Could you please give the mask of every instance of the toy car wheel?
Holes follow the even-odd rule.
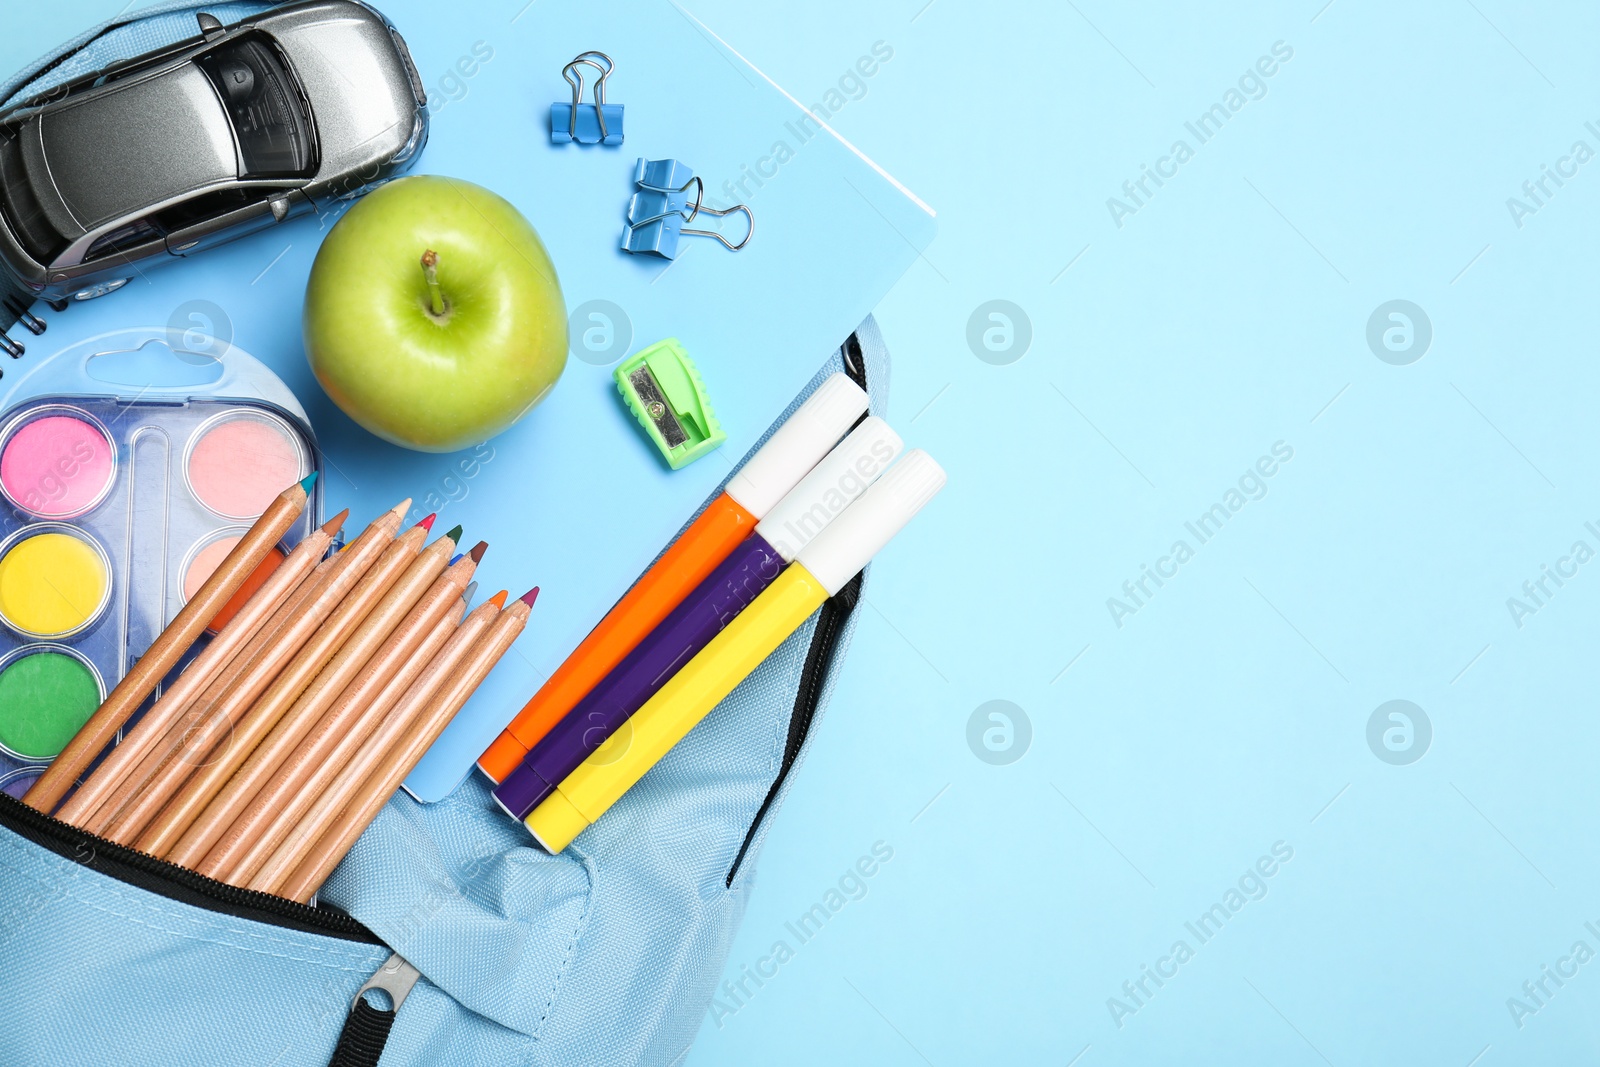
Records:
[[[127,284],[129,278],[122,278],[105,281],[74,292],[71,298],[77,301],[85,301],[99,297],[115,291]]]

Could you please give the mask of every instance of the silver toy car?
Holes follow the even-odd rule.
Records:
[[[26,309],[37,298],[56,308],[113,291],[155,263],[181,257],[368,190],[410,168],[427,140],[428,120],[425,91],[402,38],[380,13],[355,0],[298,0],[226,27],[208,13],[197,15],[197,36],[62,85],[0,114],[0,312],[0,332],[19,319],[37,334],[44,324]],[[0,333],[0,348],[17,357],[23,346]]]

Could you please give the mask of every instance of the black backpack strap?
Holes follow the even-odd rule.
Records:
[[[357,1001],[342,1030],[330,1067],[377,1067],[395,1018],[395,1011],[375,1008],[363,997]]]
[[[376,1067],[384,1050],[398,1010],[421,975],[416,968],[398,954],[393,954],[356,993],[350,1013],[341,1032],[330,1067]],[[366,996],[369,990],[377,990],[387,995],[390,1004],[385,1008],[376,1007]]]

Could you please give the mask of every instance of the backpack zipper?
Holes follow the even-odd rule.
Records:
[[[828,670],[845,623],[858,603],[863,576],[859,573],[822,607],[803,669],[799,689],[791,718],[780,769],[757,812],[725,880],[725,888],[729,888],[765,817],[796,762],[820,703]]]
[[[821,608],[804,665],[778,773],[757,811],[725,878],[725,889],[730,887],[766,816],[797,760],[820,704],[833,654],[847,622],[858,603],[865,572],[856,575]],[[840,352],[846,374],[864,389],[868,388],[865,358],[857,336],[853,332]]]
[[[0,827],[78,864],[160,896],[222,914],[307,933],[319,934],[356,942],[381,944],[380,939],[356,919],[340,911],[310,906],[262,892],[235,887],[88,833],[36,810],[8,795],[0,792]]]

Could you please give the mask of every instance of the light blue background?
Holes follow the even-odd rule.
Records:
[[[1518,628],[1505,602],[1600,523],[1590,411],[1596,393],[1593,248],[1600,176],[1592,162],[1518,228],[1505,202],[1580,139],[1600,151],[1592,45],[1600,16],[1579,4],[1533,10],[1502,1],[1161,5],[818,1],[781,10],[723,0],[694,0],[692,11],[795,96],[816,101],[880,39],[895,55],[830,123],[939,211],[939,235],[877,311],[896,360],[891,421],[950,470],[946,494],[881,557],[837,699],[761,859],[761,882],[729,961],[731,979],[787,939],[796,954],[733,1014],[707,1023],[689,1063],[1094,1064],[1177,1062],[1551,1064],[1594,1057],[1600,964],[1592,961],[1518,1028],[1506,1002],[1581,939],[1600,952],[1597,866],[1592,563]],[[1281,439],[1294,459],[1119,630],[1105,605]],[[1435,334],[1426,355],[1406,367],[1379,361],[1364,339],[1368,316],[1392,298],[1421,305]],[[989,766],[967,747],[967,718],[990,699],[1014,700],[1032,720],[1032,746],[1017,763]],[[1415,701],[1432,721],[1431,748],[1410,766],[1381,762],[1366,743],[1368,717],[1390,699]],[[1033,343],[1015,364],[990,366],[967,347],[968,316],[997,297],[1025,309]],[[1280,40],[1294,55],[1207,145],[1183,129]],[[1184,930],[1279,840],[1295,853],[1208,945]],[[785,930],[880,839],[895,854],[807,945]],[[1197,154],[1119,229],[1105,203],[1181,136]],[[1119,1028],[1106,1003],[1182,937],[1196,955]],[[88,20],[83,10],[34,14],[26,36],[47,44]],[[39,49],[10,37],[0,50],[8,69]]]

